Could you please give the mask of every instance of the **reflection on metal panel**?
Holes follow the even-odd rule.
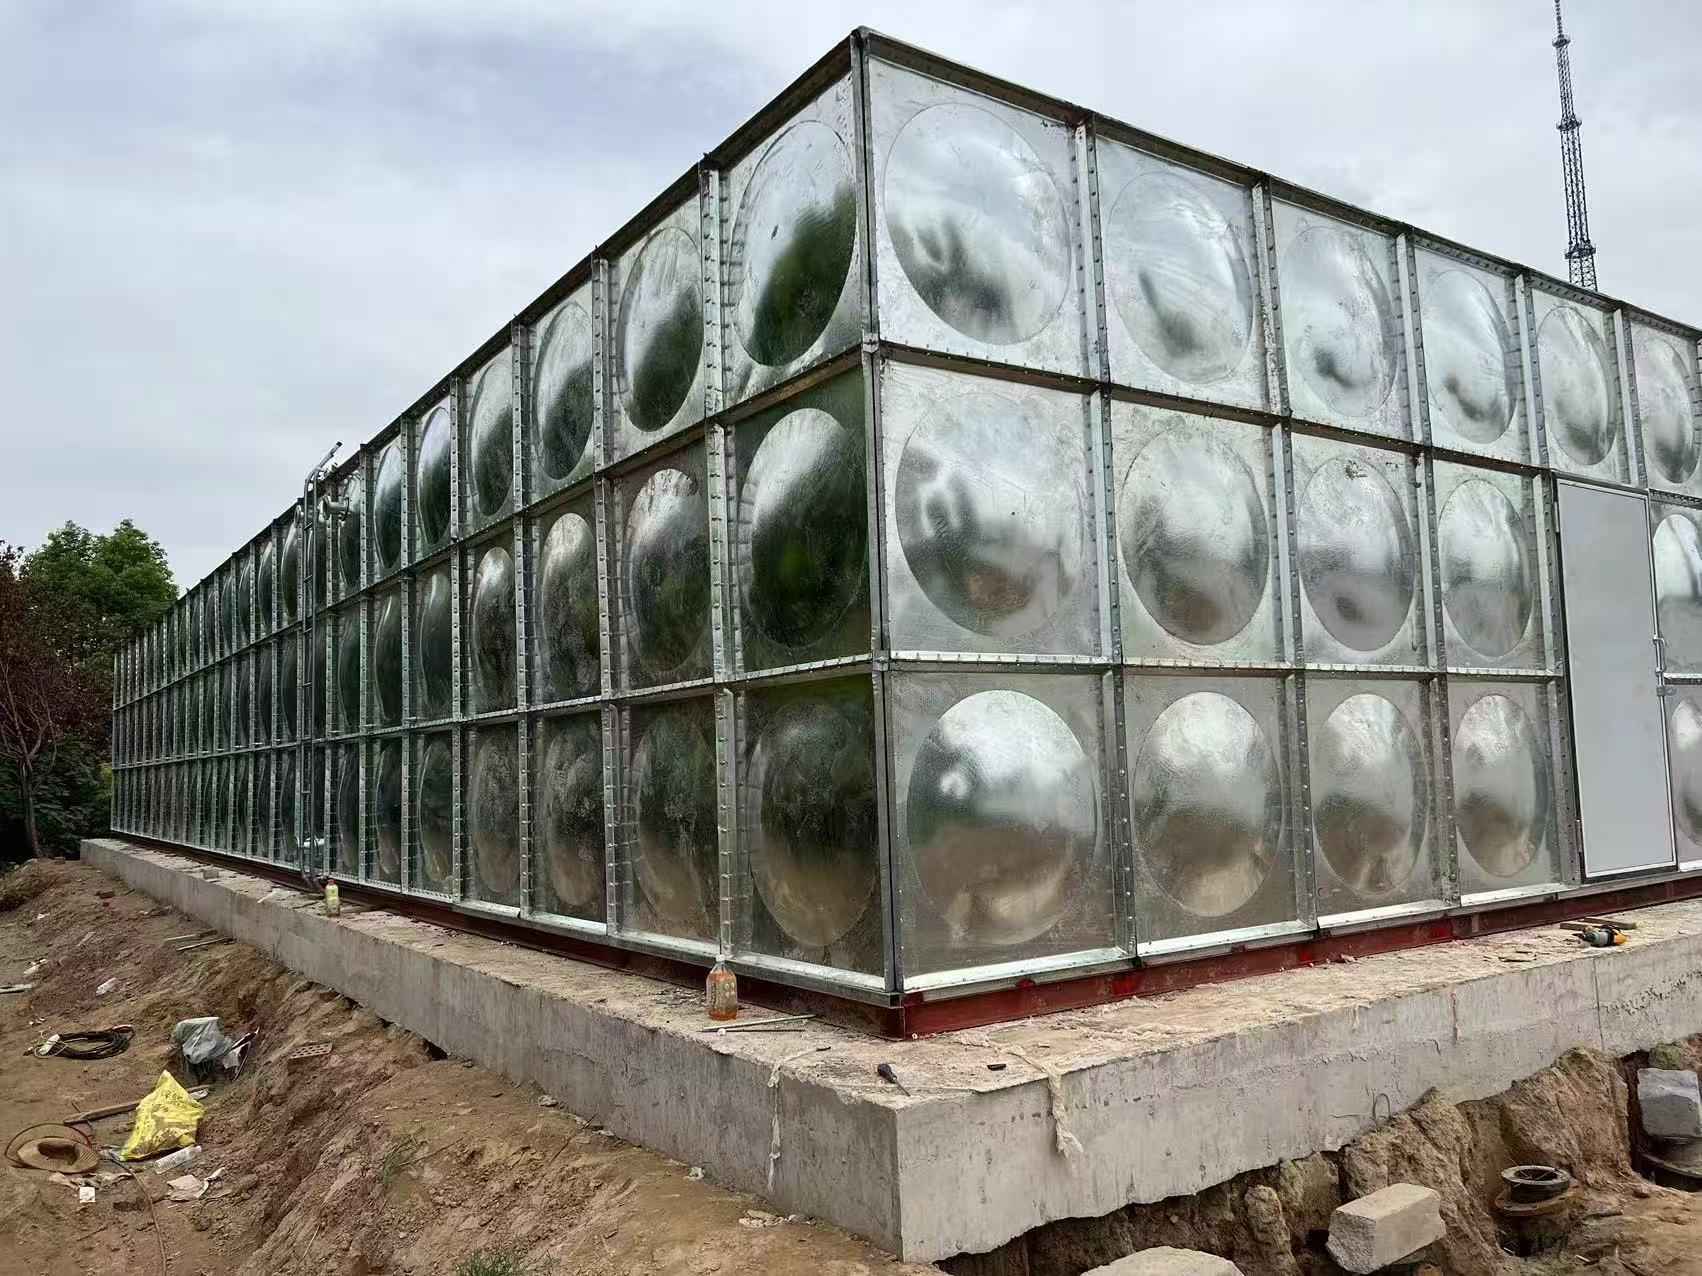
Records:
[[[1668,803],[1665,747],[1651,595],[1648,508],[1644,497],[1561,482],[1558,487],[1568,652],[1585,870],[1592,877],[1672,864],[1674,851]]]

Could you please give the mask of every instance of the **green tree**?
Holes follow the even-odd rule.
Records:
[[[166,612],[178,595],[162,545],[126,518],[108,534],[95,534],[69,520],[23,559],[22,575],[31,605],[56,618],[52,633],[43,636],[57,653],[84,671],[98,686],[110,692],[113,656],[127,641]]]

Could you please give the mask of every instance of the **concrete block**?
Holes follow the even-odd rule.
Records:
[[[1240,1269],[1227,1259],[1200,1251],[1180,1249],[1166,1246],[1144,1250],[1087,1272],[1083,1276],[1242,1276]]]
[[[1667,1139],[1691,1139],[1702,1137],[1702,1090],[1694,1071],[1645,1068],[1638,1071],[1638,1095],[1644,1132],[1653,1137]]]
[[[1336,1208],[1332,1216],[1328,1242],[1329,1253],[1341,1267],[1352,1273],[1372,1273],[1413,1254],[1442,1237],[1446,1231],[1440,1215],[1440,1195],[1432,1189],[1409,1183],[1396,1183]]]

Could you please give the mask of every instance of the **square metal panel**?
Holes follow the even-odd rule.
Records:
[[[1299,418],[1402,439],[1413,437],[1406,388],[1405,332],[1394,241],[1390,236],[1283,202],[1274,203],[1276,273],[1291,412]]]
[[[1502,683],[1455,678],[1449,681],[1449,732],[1459,885],[1462,896],[1488,895],[1561,881],[1561,829],[1569,824],[1569,803],[1555,759],[1559,739],[1554,684],[1539,682]]]
[[[377,728],[400,726],[403,720],[403,686],[402,635],[405,607],[402,589],[397,585],[373,596],[369,601],[367,669],[369,684],[368,712],[370,723]]]
[[[333,645],[332,676],[332,724],[336,734],[353,734],[361,729],[362,683],[361,611],[365,603],[358,601],[335,613],[332,622],[330,639]]]
[[[512,348],[505,349],[487,363],[464,384],[465,407],[461,472],[465,477],[466,510],[469,530],[479,531],[511,513],[515,505],[516,491],[514,388],[515,366]]]
[[[456,584],[458,575],[452,557],[438,559],[416,571],[413,584],[413,628],[410,655],[411,675],[414,683],[410,708],[411,716],[418,721],[439,721],[449,718],[455,709],[457,614]]]
[[[399,734],[368,742],[366,788],[369,813],[367,858],[364,873],[368,879],[391,885],[400,885],[404,842],[403,767],[405,740]]]
[[[606,921],[608,885],[606,841],[603,743],[600,711],[594,707],[586,711],[538,720],[533,735],[534,761],[532,901],[534,911],[596,923]]]
[[[1118,941],[1103,743],[1112,712],[1109,676],[979,671],[892,674],[887,682],[899,960],[905,987],[935,981],[974,982],[973,968],[1054,969],[1114,955]]]
[[[256,665],[255,708],[256,725],[255,740],[256,744],[271,744],[274,738],[274,693],[278,643],[270,640],[258,649]],[[176,742],[175,733],[170,730],[168,720],[167,750],[175,752]],[[177,708],[173,694],[173,708]]]
[[[1547,444],[1548,462],[1555,470],[1612,482],[1631,483],[1632,469],[1625,436],[1622,398],[1611,312],[1538,289],[1531,293],[1541,423]]]
[[[1168,162],[1102,136],[1096,141],[1107,336],[1112,381],[1122,385],[1250,408],[1267,408],[1266,365],[1251,190],[1234,183]]]
[[[237,854],[250,855],[253,849],[253,780],[254,762],[252,754],[237,754],[233,759],[232,826],[232,848]]]
[[[712,670],[714,617],[711,590],[709,500],[704,444],[700,440],[621,478],[612,485],[612,537],[615,562],[611,625],[619,633],[618,685],[630,687],[660,686],[709,676]]]
[[[1274,478],[1274,437],[1269,428],[1113,400],[1109,405],[1114,467],[1111,497],[1119,573],[1118,597],[1125,657],[1209,664],[1280,661],[1283,657],[1284,600]]]
[[[491,904],[519,907],[521,898],[523,868],[520,835],[519,749],[517,728],[511,723],[471,729],[467,734],[463,817],[467,862],[465,893],[468,898]]]
[[[732,586],[736,593],[733,664],[737,671],[767,669],[869,652],[871,645],[868,482],[866,462],[865,381],[860,367],[812,388],[736,425],[732,434],[730,487]]]
[[[1100,559],[1092,466],[1090,400],[1082,395],[888,362],[879,381],[885,500],[888,624],[891,648],[902,651],[1099,655],[1107,651],[1100,610]]]
[[[331,574],[333,599],[343,599],[355,595],[363,585],[366,559],[363,538],[367,516],[364,466],[357,461],[333,487],[336,501],[342,508],[334,514],[331,523],[334,548],[334,566]]]
[[[278,679],[277,686],[279,742],[294,742],[298,737],[300,714],[301,671],[300,667],[301,647],[296,630],[286,630],[278,641]]]
[[[1431,438],[1435,445],[1517,462],[1530,460],[1530,430],[1525,401],[1523,355],[1517,312],[1517,292],[1513,278],[1432,248],[1418,247],[1415,254],[1425,404]]]
[[[1658,628],[1665,647],[1665,667],[1672,672],[1690,674],[1702,673],[1702,510],[1688,505],[1652,502],[1650,509],[1653,521],[1652,546]]]
[[[271,856],[279,862],[293,864],[299,863],[298,786],[296,755],[295,750],[283,749],[274,753],[273,768],[275,787],[275,805],[274,834],[271,843]]]
[[[619,929],[688,943],[703,951],[715,945],[719,929],[719,883],[721,874],[717,810],[716,711],[712,697],[695,697],[619,707],[614,714],[623,752],[619,759],[621,804],[614,825]]]
[[[592,286],[584,285],[558,305],[533,328],[527,394],[526,424],[533,482],[539,496],[572,484],[590,473],[597,461],[602,418],[596,362],[603,346],[597,326],[601,317],[594,305]]]
[[[278,590],[281,625],[286,627],[296,624],[300,617],[303,551],[297,517],[292,513],[279,528],[278,573]],[[194,665],[193,622],[190,629],[189,657],[186,667]]]
[[[588,493],[564,505],[555,506],[530,521],[533,560],[530,581],[531,696],[535,703],[552,704],[597,694],[602,686],[601,624],[599,594],[599,545],[594,498]]]
[[[364,818],[363,813],[361,761],[363,742],[351,741],[333,746],[330,752],[330,799],[332,816],[329,831],[328,861],[332,875],[353,879],[366,877],[366,867],[362,851]]]
[[[471,712],[478,713],[514,708],[516,704],[518,646],[513,528],[503,528],[470,550],[463,650],[467,664],[467,685]]]
[[[740,758],[737,801],[740,869],[737,879],[742,915],[737,950],[833,970],[883,978],[887,967],[883,907],[878,776],[871,681],[866,674],[857,678],[809,681],[748,691],[738,697]]]
[[[863,333],[864,259],[857,214],[861,180],[851,82],[844,76],[727,171],[722,183],[724,395],[729,406],[775,385],[827,357],[858,345]]]
[[[1633,318],[1631,332],[1636,407],[1647,485],[1653,489],[1702,496],[1702,387],[1698,366],[1698,343],[1694,334],[1682,335]]]
[[[438,553],[462,532],[458,488],[463,478],[457,438],[459,407],[453,394],[427,410],[409,429],[412,468],[397,481],[381,465],[375,469],[372,485],[373,525],[378,525],[377,508],[382,507],[388,520],[391,507],[400,525],[403,486],[410,485],[413,556],[421,559]]]
[[[414,891],[445,896],[452,894],[456,886],[457,857],[455,848],[457,829],[455,820],[456,740],[453,731],[434,731],[411,736],[408,742],[411,751],[409,833],[411,859],[409,884]]]
[[[1437,554],[1443,642],[1448,667],[1544,669],[1550,666],[1546,629],[1549,613],[1546,542],[1549,515],[1537,481],[1528,476],[1437,461],[1434,467],[1434,496],[1437,513]]]
[[[1447,881],[1438,855],[1437,771],[1432,733],[1434,719],[1433,684],[1389,679],[1362,680],[1311,676],[1306,683],[1312,847],[1318,914],[1335,920],[1383,910],[1443,900]]]
[[[381,581],[393,576],[404,564],[407,558],[408,539],[405,517],[407,474],[407,442],[398,434],[378,447],[368,460],[372,468],[371,495],[368,511],[368,541],[370,548],[370,580]]]
[[[1295,559],[1294,568],[1300,595],[1304,657],[1308,664],[1333,663],[1417,665],[1430,663],[1425,612],[1424,534],[1419,519],[1418,466],[1405,454],[1312,436],[1292,435],[1288,441],[1292,453]]]
[[[1081,227],[1071,131],[1066,125],[876,59],[869,64],[869,104],[879,330],[887,341],[976,358],[1073,374],[1088,374],[1081,277]]]
[[[610,288],[615,307],[611,338],[613,430],[608,451],[611,460],[629,456],[701,420],[705,413],[709,344],[706,329],[706,271],[701,247],[702,233],[700,201],[695,196],[682,204],[611,263]]]
[[[1291,756],[1295,711],[1291,679],[1183,677],[1165,678],[1125,674],[1125,708],[1129,766],[1129,826],[1134,866],[1135,934],[1141,950],[1178,947],[1178,939],[1200,944],[1301,919],[1305,894],[1293,851]]]

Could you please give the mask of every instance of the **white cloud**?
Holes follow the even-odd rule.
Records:
[[[482,0],[276,1],[140,0],[128,5],[0,6],[0,374],[11,393],[0,485],[0,537],[31,543],[67,516],[102,527],[128,514],[165,540],[182,583],[193,583],[290,500],[302,471],[336,437],[352,444],[369,436],[859,21],[1011,79],[1553,272],[1565,243],[1547,8],[1444,0],[1422,6],[1229,0],[1215,4],[806,4]],[[1702,35],[1702,12],[1678,0],[1647,1],[1570,13],[1595,233],[1605,289],[1667,313],[1702,321],[1702,263],[1691,230],[1702,198],[1702,114],[1688,57]]]

